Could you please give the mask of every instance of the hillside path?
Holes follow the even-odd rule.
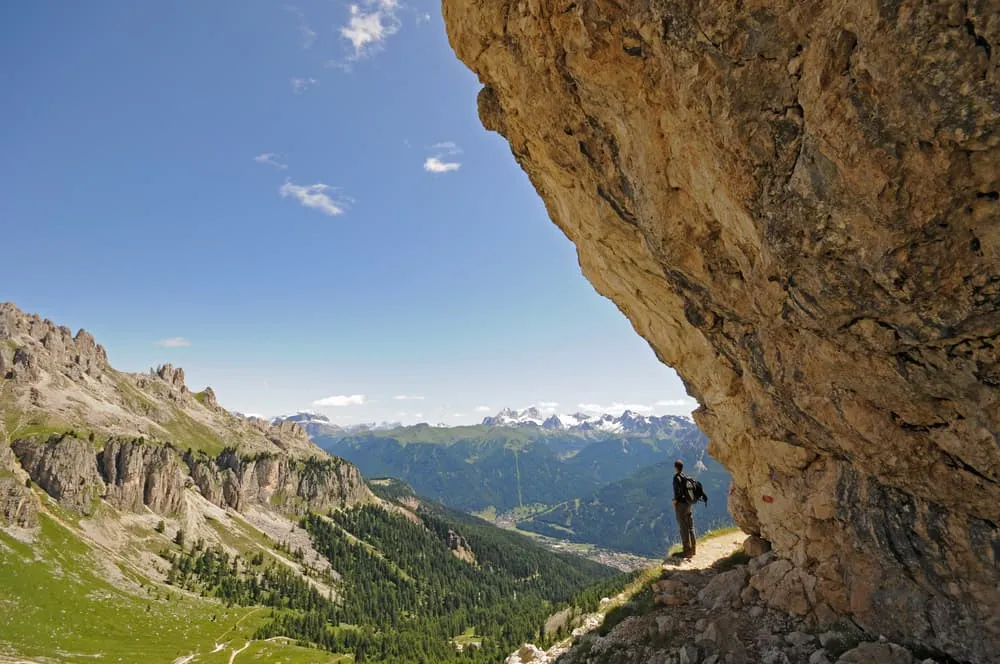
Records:
[[[740,548],[748,535],[740,530],[731,531],[697,541],[696,554],[692,559],[688,560],[681,558],[670,558],[664,561],[663,565],[664,569],[704,569],[710,567],[714,562],[731,554]]]

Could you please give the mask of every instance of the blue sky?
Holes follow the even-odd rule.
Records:
[[[1,216],[5,250],[0,266],[0,298],[72,327],[86,327],[105,345],[116,368],[136,372],[165,361],[184,367],[191,387],[213,386],[225,407],[269,415],[309,407],[342,422],[379,420],[469,422],[502,407],[546,403],[559,412],[636,405],[657,413],[687,413],[693,408],[674,372],[661,365],[613,304],[597,295],[580,273],[573,246],[554,226],[502,138],[481,128],[476,113],[477,80],[451,53],[437,2],[294,0],[172,0],[168,2],[34,0],[0,5],[0,132]]]

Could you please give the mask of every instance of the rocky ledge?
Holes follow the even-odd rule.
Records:
[[[557,661],[561,664],[594,664],[610,662],[622,664],[935,664],[946,660],[918,657],[907,648],[884,639],[870,641],[856,625],[846,620],[821,630],[802,619],[771,608],[759,592],[773,584],[773,568],[783,564],[772,552],[749,561],[749,565],[737,565],[725,571],[716,569],[665,571],[660,579],[636,595],[629,603],[610,613],[602,627],[582,637]],[[517,660],[523,664],[547,662],[543,654],[522,651]]]
[[[451,46],[483,82],[478,111],[485,126],[504,135],[556,223],[577,246],[582,270],[598,291],[612,299],[666,364],[675,367],[700,406],[694,417],[711,440],[710,452],[734,474],[731,510],[742,528],[773,543],[786,592],[768,594],[766,599],[819,627],[846,617],[872,634],[975,662],[993,661],[1000,648],[1000,120],[997,59],[1000,35],[999,0],[929,2],[925,0],[617,1],[611,0],[443,0]]]

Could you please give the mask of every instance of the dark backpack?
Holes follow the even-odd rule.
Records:
[[[703,501],[707,506],[707,496],[704,491],[702,484],[698,480],[682,475],[682,479],[684,484],[684,488],[688,498],[688,503],[693,504],[699,501]]]

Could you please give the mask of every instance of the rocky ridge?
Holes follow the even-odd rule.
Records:
[[[375,501],[356,467],[315,447],[298,423],[236,417],[220,406],[211,387],[194,394],[186,387],[183,370],[167,364],[142,375],[117,372],[108,363],[106,353],[87,331],[71,332],[37,316],[21,313],[13,304],[0,304],[0,483],[0,525],[36,526],[39,504],[30,487],[34,483],[65,508],[83,515],[93,515],[102,501],[123,512],[183,517],[190,504],[185,492],[194,491],[216,506],[243,513],[253,508],[273,509],[289,516],[311,511],[321,512]]]
[[[20,465],[35,483],[64,507],[85,515],[93,513],[99,498],[122,511],[141,513],[146,508],[161,515],[176,515],[185,508],[184,491],[190,488],[197,491],[212,504],[242,512],[253,506],[270,506],[288,514],[300,514],[310,511],[324,513],[330,510],[369,502],[371,497],[356,467],[335,457],[300,460],[277,454],[246,457],[229,448],[214,458],[199,452],[182,452],[170,444],[161,445],[138,439],[113,438],[98,446],[69,434],[56,434],[45,440],[33,438],[15,440],[11,448]]]
[[[733,472],[732,513],[744,530],[772,541],[784,592],[766,593],[768,602],[819,626],[847,617],[870,633],[967,661],[988,662],[1000,651],[1000,343],[1000,95],[997,88],[998,0],[951,2],[841,0],[588,2],[553,0],[444,0],[443,9],[452,47],[485,84],[478,98],[481,122],[504,136],[558,225],[577,246],[582,270],[598,291],[612,299],[664,362],[676,368],[699,406],[694,418],[711,439],[710,452]]]
[[[230,445],[246,453],[285,453],[300,459],[324,454],[311,443],[304,429],[291,422],[271,423],[261,419],[237,417],[218,405],[214,391],[210,388],[194,393],[187,386],[183,369],[166,364],[141,374],[118,372],[109,365],[106,352],[85,329],[73,334],[69,328],[21,311],[13,303],[0,303],[0,406],[8,417],[6,437],[13,440],[18,434],[83,429],[110,436],[139,436],[159,440],[183,440],[186,446],[217,452]]]

